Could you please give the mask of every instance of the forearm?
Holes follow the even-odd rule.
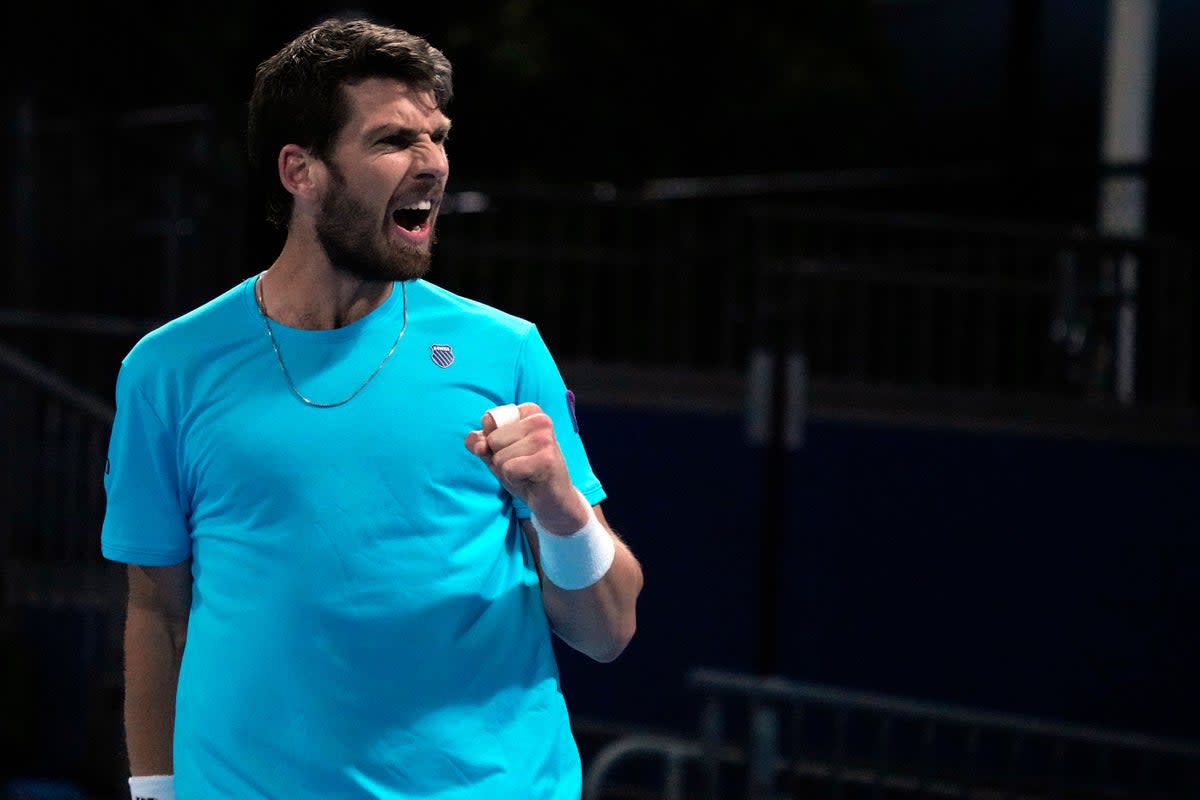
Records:
[[[610,662],[622,653],[636,631],[636,599],[642,587],[642,574],[640,566],[624,543],[615,537],[616,550],[612,565],[598,582],[584,589],[564,590],[549,580],[542,581],[543,602],[553,630],[570,646],[600,662]]]
[[[599,506],[592,506],[574,486],[563,455],[555,437],[552,420],[534,403],[517,406],[501,406],[484,413],[481,430],[470,431],[463,444],[485,463],[509,493],[525,502],[533,516],[522,523],[541,577],[544,608],[555,632],[571,646],[599,661],[612,661],[625,649],[636,628],[635,602],[642,587],[642,571],[634,556],[609,527]]]
[[[610,528],[599,506],[590,507],[573,486],[565,495],[554,499],[537,498],[533,511],[547,537],[579,531],[593,514],[600,530],[610,537],[615,548],[611,565],[599,580],[583,588],[563,588],[542,570],[541,539],[532,520],[526,527],[541,573],[544,606],[554,631],[573,648],[601,662],[613,661],[625,648],[636,631],[636,601],[643,584],[641,567],[627,546]]]
[[[186,623],[174,623],[160,614],[131,605],[127,618],[125,636],[125,695],[124,716],[131,775],[161,775],[174,773],[172,753],[176,689],[186,633]]]

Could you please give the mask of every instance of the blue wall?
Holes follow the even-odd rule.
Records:
[[[1176,448],[817,420],[810,424],[805,448],[791,458],[781,646],[782,672],[790,678],[1161,734],[1195,737],[1199,701],[1200,648],[1195,634],[1200,607],[1200,553],[1190,498],[1200,496],[1200,451]],[[618,662],[598,666],[561,647],[564,688],[575,715],[692,730],[698,708],[683,682],[688,667],[699,665],[753,671],[756,651],[762,456],[744,443],[740,418],[588,407],[582,396],[579,421],[595,468],[610,494],[605,513],[643,561],[647,582],[640,605],[638,637]]]

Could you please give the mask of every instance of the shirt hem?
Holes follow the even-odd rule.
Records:
[[[580,491],[589,505],[594,506],[606,499],[607,495],[602,486],[597,486],[587,491]],[[532,516],[531,510],[522,503],[518,502],[514,502],[514,507],[518,519],[523,520],[529,520]]]
[[[185,560],[191,554],[187,552],[177,553],[130,548],[107,544],[103,544],[101,550],[104,557],[109,560],[122,563],[144,566],[172,566]]]

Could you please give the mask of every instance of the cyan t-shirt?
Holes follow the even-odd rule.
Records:
[[[403,322],[402,286],[407,288],[408,327],[394,354],[357,397],[337,409],[308,408],[289,390],[254,300],[252,277],[213,301],[143,338],[123,361],[105,483],[108,499],[101,549],[109,559],[143,565],[171,565],[192,556],[193,598],[176,708],[174,755],[176,791],[180,800],[352,798],[573,798],[580,795],[580,761],[569,727],[533,560],[517,519],[530,516],[462,442],[489,407],[533,401],[551,416],[574,483],[593,505],[605,496],[588,463],[563,381],[534,325],[419,280],[395,285],[386,302],[355,323],[333,331],[307,331],[271,323],[285,363],[300,392],[318,403],[342,400],[363,382],[391,347]]]

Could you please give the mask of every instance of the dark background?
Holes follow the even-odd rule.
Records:
[[[22,3],[9,11],[3,73],[7,102],[79,131],[97,130],[129,111],[187,105],[210,107],[216,134],[204,168],[240,229],[236,263],[220,265],[212,294],[271,262],[281,239],[261,221],[258,192],[245,184],[244,112],[255,65],[307,26],[333,13],[357,10],[427,37],[455,63],[451,189],[605,185],[620,193],[659,178],[813,174],[848,170],[999,169],[1010,179],[959,193],[910,194],[903,209],[1087,228],[1095,227],[1107,2],[1070,0],[819,0],[812,2],[570,2],[504,0],[494,3],[367,4],[346,8],[319,3],[105,4]],[[1014,426],[967,432],[950,426],[901,424],[898,409],[869,422],[816,413],[804,449],[790,457],[782,624],[777,632],[782,673],[822,683],[1180,737],[1197,737],[1198,607],[1194,508],[1200,463],[1195,446],[1039,436]],[[764,474],[761,453],[747,447],[737,414],[605,406],[580,393],[582,430],[598,474],[610,493],[606,514],[632,541],[648,572],[638,638],[617,664],[598,666],[562,649],[564,687],[576,717],[693,732],[696,703],[684,688],[685,670],[698,664],[752,672],[762,632],[758,618]],[[114,174],[109,166],[90,168],[87,138],[62,156],[63,176],[35,185],[39,235],[30,259],[57,279],[1,305],[153,317],[169,311],[117,297],[134,272],[101,242],[73,249],[63,243],[107,213],[67,199],[85,195],[98,205],[128,195],[118,170],[110,185],[56,196],[72,176],[83,183]],[[1168,239],[1196,243],[1197,116],[1200,3],[1160,0],[1146,231]],[[33,697],[54,696],[38,730],[3,765],[35,774],[77,775],[96,734],[73,723],[86,699],[77,676],[98,659],[94,629],[31,615],[37,650],[11,657],[10,669],[38,691],[7,687],[14,720],[37,717]],[[71,294],[71,276],[110,270],[114,294]],[[114,342],[101,385],[109,387],[121,353]],[[10,180],[6,207],[21,208],[20,183]],[[41,174],[53,174],[56,154],[39,153]]]
[[[452,180],[457,188],[486,181],[611,181],[620,186],[655,178],[858,168],[1002,164],[1026,171],[1047,166],[1093,168],[1099,154],[1106,3],[1065,0],[823,0],[805,3],[744,2],[560,3],[547,0],[504,0],[494,3],[362,4],[346,7],[314,2],[182,4],[21,4],[10,11],[5,79],[10,97],[31,97],[37,112],[53,116],[102,116],[162,105],[203,104],[215,108],[223,161],[233,174],[244,168],[244,109],[255,65],[303,28],[333,13],[360,12],[428,37],[456,66]],[[1186,188],[1197,170],[1195,106],[1198,96],[1193,54],[1200,32],[1200,8],[1186,0],[1162,0],[1159,11],[1151,164],[1150,231],[1186,235],[1193,229]],[[1084,192],[1073,206],[1045,208],[1035,194],[1002,198],[1009,213],[1091,224],[1095,214],[1094,196]],[[63,209],[64,222],[86,209]]]

